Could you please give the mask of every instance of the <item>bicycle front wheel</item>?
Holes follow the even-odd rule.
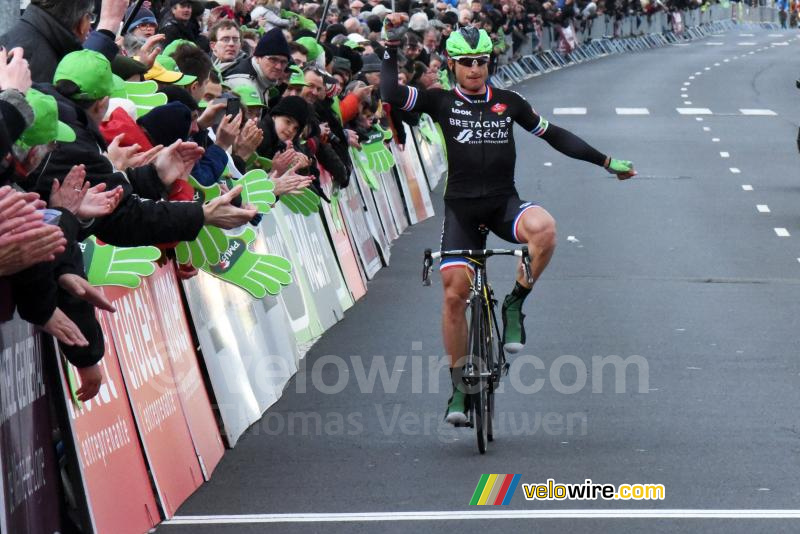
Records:
[[[476,432],[478,449],[481,454],[486,454],[489,437],[489,408],[487,400],[487,389],[488,383],[485,379],[488,375],[487,356],[488,356],[486,318],[482,299],[477,296],[473,296],[470,303],[471,318],[470,323],[470,350],[472,374],[476,379],[470,397],[470,409]]]

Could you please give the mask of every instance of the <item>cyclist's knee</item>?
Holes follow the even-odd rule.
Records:
[[[444,289],[444,306],[446,312],[463,312],[466,305],[465,303],[469,296],[469,280],[466,275],[465,268],[452,268],[442,272],[442,277]]]
[[[555,248],[557,240],[556,220],[545,209],[530,210],[523,216],[521,237],[527,242],[533,244],[539,251],[546,250],[551,250]]]

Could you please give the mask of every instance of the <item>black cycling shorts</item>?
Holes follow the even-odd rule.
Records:
[[[492,233],[509,242],[520,243],[517,234],[517,226],[521,217],[524,212],[537,206],[534,202],[522,201],[516,193],[510,195],[479,198],[458,198],[445,200],[445,211],[440,250],[481,249],[485,247],[479,227],[484,224]],[[440,270],[452,267],[467,267],[471,269],[470,263],[464,258],[453,257],[442,260]]]

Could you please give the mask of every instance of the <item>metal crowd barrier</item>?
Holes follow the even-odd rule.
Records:
[[[546,72],[615,54],[638,51],[693,41],[736,28],[746,28],[755,26],[768,29],[779,29],[777,10],[767,7],[749,7],[732,2],[729,7],[715,5],[705,9],[696,9],[677,12],[680,22],[675,14],[660,12],[649,15],[635,15],[619,19],[605,15],[586,21],[578,31],[573,23],[569,24],[578,45],[568,51],[559,47],[561,40],[560,28],[552,26],[543,27],[535,53],[528,54],[511,63],[500,66],[490,79],[493,85],[505,88]]]

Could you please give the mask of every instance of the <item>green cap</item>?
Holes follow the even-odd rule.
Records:
[[[300,67],[296,65],[292,65],[290,68],[291,74],[288,83],[289,86],[307,86],[310,84],[305,81],[304,73]]]
[[[313,61],[317,59],[324,51],[322,47],[314,38],[309,36],[298,38],[296,42],[306,48],[308,52],[308,60]]]
[[[111,66],[107,58],[98,52],[91,50],[80,50],[68,54],[61,60],[56,69],[53,80],[54,84],[62,80],[69,80],[77,84],[81,91],[71,98],[78,100],[98,100],[111,95],[113,90],[113,84]]]
[[[256,88],[248,84],[244,84],[233,89],[233,92],[239,96],[241,104],[248,107],[263,107],[264,105]]]
[[[48,144],[53,141],[66,142],[74,142],[76,138],[74,130],[64,123],[58,120],[58,106],[55,98],[40,92],[35,89],[29,89],[26,95],[26,99],[33,109],[34,115],[34,123],[25,130],[20,138],[21,142],[29,146]]]
[[[182,73],[178,67],[174,59],[170,56],[164,55],[163,54],[156,57],[157,62],[166,69],[174,72],[181,73],[182,77],[173,83],[174,85],[183,86],[189,85],[198,79],[196,76],[185,74]]]
[[[451,33],[446,42],[446,50],[449,57],[454,58],[462,56],[483,55],[487,55],[492,53],[493,47],[491,39],[485,30],[478,30],[472,27],[466,27]]]
[[[161,53],[163,55],[169,56],[171,57],[177,49],[179,47],[184,44],[193,46],[194,47],[198,47],[194,42],[184,39],[177,39],[172,41],[169,45],[165,47]]]

